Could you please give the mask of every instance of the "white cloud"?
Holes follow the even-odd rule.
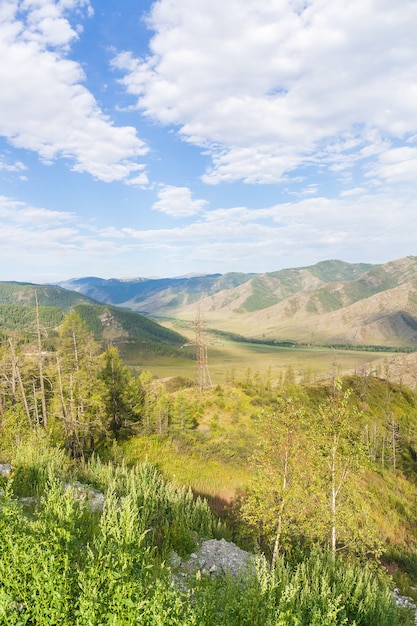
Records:
[[[0,266],[7,275],[7,268],[14,267],[14,279],[42,281],[82,275],[118,276],[135,275],[177,275],[191,271],[272,271],[280,268],[312,264],[321,259],[338,258],[348,261],[382,262],[415,253],[415,232],[417,221],[414,197],[398,193],[366,194],[351,188],[352,195],[339,199],[315,197],[253,209],[243,206],[210,210],[200,205],[198,213],[185,215],[186,220],[178,223],[174,227],[132,228],[127,221],[125,227],[102,227],[94,221],[85,223],[76,213],[50,210],[0,196]],[[21,267],[21,277],[16,276]]]
[[[202,147],[212,156],[213,164],[203,178],[208,183],[239,180],[261,183],[280,182],[299,165],[333,167],[333,171],[342,171],[378,154],[383,144],[415,134],[417,130],[417,40],[415,36],[417,5],[414,0],[346,0],[342,2],[311,0],[307,3],[234,0],[184,0],[178,3],[171,0],[155,1],[148,22],[155,33],[151,43],[151,52],[147,58],[136,59],[126,51],[115,58],[114,65],[124,73],[123,82],[128,92],[136,97],[138,108],[151,118],[163,123],[177,126],[183,139]]]
[[[392,183],[415,183],[417,176],[417,148],[403,146],[403,147],[388,149],[380,155],[378,161],[369,169],[368,176],[373,177]]]
[[[105,237],[95,231],[93,226],[83,224],[75,213],[55,211],[33,206],[4,196],[0,196],[0,270],[3,280],[32,280],[36,282],[42,282],[46,280],[58,280],[76,274],[85,274],[86,270],[96,264],[98,274],[101,267],[103,271],[113,268],[116,259],[130,252],[129,243],[124,239],[118,243],[112,238]],[[14,268],[14,277],[8,275],[10,266]]]
[[[380,193],[378,196],[362,195],[354,199],[331,199],[318,197],[280,204],[256,210],[242,207],[204,211],[191,223],[173,228],[135,229],[130,227],[119,229],[114,228],[102,230],[101,237],[129,245],[135,250],[158,251],[164,257],[169,249],[172,270],[176,263],[183,263],[187,267],[196,267],[196,263],[205,262],[210,271],[264,271],[313,263],[320,259],[337,258],[354,261],[358,261],[358,250],[362,250],[360,261],[382,262],[413,253],[415,242],[414,232],[417,221],[414,201],[405,197]]]
[[[75,15],[82,10],[92,12],[88,0],[65,0],[57,3],[52,0],[9,0],[0,6],[0,85],[0,132],[14,147],[27,149],[37,152],[46,163],[60,157],[69,159],[75,171],[88,173],[100,180],[108,182],[115,180],[129,181],[143,165],[137,163],[137,159],[147,153],[147,145],[137,137],[135,128],[128,126],[116,127],[110,118],[101,111],[93,96],[83,85],[84,75],[81,65],[67,58],[71,43],[78,38],[78,30],[70,25],[68,10],[73,11]],[[146,180],[144,173],[140,177],[140,184],[144,184]]]
[[[26,170],[27,168],[22,162],[18,161],[16,161],[13,163],[8,162],[8,159],[6,159],[0,155],[0,166],[0,170],[2,170],[10,172],[22,172]],[[2,161],[1,159],[5,159]]]
[[[204,208],[207,203],[205,200],[193,200],[191,190],[187,187],[179,187],[167,185],[160,188],[158,192],[158,201],[154,203],[152,208],[172,217],[188,217],[200,212]]]

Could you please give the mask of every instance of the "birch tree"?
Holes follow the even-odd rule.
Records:
[[[327,494],[328,508],[328,518],[330,537],[330,547],[333,557],[342,546],[339,546],[339,535],[352,538],[354,531],[354,524],[343,524],[344,514],[349,507],[353,499],[349,497],[354,489],[353,477],[364,465],[366,456],[359,426],[361,419],[361,412],[350,402],[351,390],[347,390],[343,392],[341,379],[336,379],[333,394],[319,406],[316,427],[316,441],[319,462],[318,473],[322,476],[323,488]]]
[[[293,531],[299,532],[305,521],[307,508],[306,501],[310,473],[308,468],[310,464],[306,412],[300,402],[292,398],[278,399],[276,411],[264,411],[258,419],[258,443],[253,459],[255,470],[254,478],[249,487],[246,499],[243,505],[242,514],[243,519],[263,536],[270,546],[272,557],[272,564],[274,564],[281,549]]]

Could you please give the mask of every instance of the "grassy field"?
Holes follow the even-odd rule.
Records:
[[[224,340],[218,345],[208,346],[208,360],[211,379],[215,385],[233,377],[240,379],[245,376],[249,367],[253,373],[257,372],[262,376],[269,375],[272,381],[278,380],[289,367],[293,367],[297,380],[307,376],[311,379],[324,377],[333,373],[339,374],[352,370],[360,371],[369,364],[377,360],[383,362],[385,354],[378,352],[374,352],[334,349],[311,346],[289,347],[273,346]],[[124,355],[128,364],[140,370],[149,370],[159,377],[182,376],[194,380],[197,362],[193,356],[195,348],[189,346],[184,349],[184,357],[169,357],[135,351]],[[186,358],[186,354],[190,355],[194,358]],[[394,356],[394,352],[387,356]]]

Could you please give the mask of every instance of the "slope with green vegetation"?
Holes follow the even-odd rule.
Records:
[[[7,624],[160,624],[216,624],[220,615],[230,626],[243,624],[392,625],[413,623],[406,613],[397,609],[389,590],[395,584],[386,571],[392,572],[403,590],[411,594],[417,580],[417,518],[415,508],[417,493],[417,405],[414,391],[372,373],[298,385],[291,367],[279,381],[249,370],[243,378],[230,377],[217,387],[200,392],[180,378],[164,383],[149,372],[131,373],[114,345],[101,351],[81,314],[74,310],[64,316],[50,350],[44,350],[46,340],[40,333],[29,346],[10,336],[0,350],[0,461],[12,463],[11,477],[4,477],[0,514],[0,622]],[[257,570],[244,572],[239,579],[197,576],[179,577],[173,561],[173,550],[186,559],[203,537],[228,537],[261,556]],[[79,481],[100,490],[105,495],[103,512],[95,511],[79,495]],[[200,497],[204,493],[223,520],[219,521]]]
[[[18,304],[31,306],[35,306],[37,297],[39,305],[58,307],[65,311],[67,311],[76,304],[85,303],[92,303],[91,299],[81,294],[67,290],[57,286],[44,285],[16,282],[3,282],[0,282],[0,304]]]
[[[2,574],[0,582],[0,619],[2,624],[35,624],[42,626],[62,624],[75,626],[111,624],[115,626],[159,625],[184,626],[212,626],[220,620],[230,626],[253,626],[311,624],[334,626],[350,623],[360,626],[412,626],[412,616],[404,609],[398,609],[388,587],[388,579],[365,564],[348,563],[316,549],[302,558],[278,558],[273,569],[260,557],[256,567],[242,572],[239,577],[180,574],[172,564],[174,551],[186,559],[201,537],[220,536],[221,530],[203,500],[193,500],[191,492],[167,482],[148,464],[129,469],[112,463],[104,464],[94,459],[82,466],[72,467],[58,449],[49,446],[42,435],[38,434],[16,451],[13,459],[14,473],[3,481],[3,490],[0,496],[0,563]],[[80,481],[100,488],[104,496],[103,512],[95,512],[80,492]],[[31,482],[33,498],[24,502],[18,494]]]
[[[61,282],[60,285],[101,301],[157,315],[181,315],[180,311],[202,299],[219,294],[221,302],[229,302],[240,301],[239,292],[245,293],[249,290],[249,295],[245,295],[239,305],[242,311],[251,311],[263,309],[309,287],[342,280],[353,280],[370,268],[371,264],[351,264],[340,261],[325,261],[310,267],[303,267],[262,274],[229,273],[188,277],[181,278],[108,280],[92,277],[80,278]]]
[[[175,278],[147,279],[145,278],[120,280],[116,279],[104,279],[93,277],[74,279],[63,281],[59,284],[67,289],[81,293],[99,301],[126,307],[140,312],[145,311],[149,313],[161,312],[162,308],[172,310],[180,306],[198,301],[202,296],[211,291],[215,292],[225,289],[234,288],[250,279],[251,274],[235,273],[231,273],[223,275],[218,274]],[[154,303],[152,307],[148,306],[150,302]]]
[[[113,344],[133,350],[137,353],[176,354],[186,340],[179,333],[166,328],[148,318],[137,313],[101,304],[79,294],[55,287],[14,283],[0,283],[0,334],[5,340],[11,333],[30,343],[38,331],[53,338],[56,334],[56,329],[62,322],[65,313],[74,309],[86,323],[88,328],[94,335],[97,341],[103,345]]]

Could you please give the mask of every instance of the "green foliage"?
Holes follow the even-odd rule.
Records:
[[[85,466],[84,474],[103,486],[105,501],[103,514],[91,512],[87,500],[80,499],[79,492],[55,478],[54,471],[58,469],[56,453],[46,446],[38,446],[44,450],[42,463],[40,458],[37,463],[47,478],[38,484],[38,497],[29,514],[15,498],[10,488],[0,495],[0,615],[4,624],[74,625],[99,624],[129,625],[144,624],[167,624],[178,625],[195,623],[190,606],[175,588],[162,559],[174,548],[184,555],[195,547],[195,533],[211,535],[212,517],[205,502],[194,499],[189,491],[166,483],[155,469],[146,464],[132,470],[122,466],[105,465],[96,460]]]
[[[43,626],[63,624],[70,626],[100,625],[127,626],[211,626],[220,622],[232,626],[285,626],[293,624],[380,626],[412,625],[404,610],[402,618],[387,587],[387,581],[366,565],[356,565],[315,550],[298,562],[287,562],[279,556],[273,570],[261,559],[257,568],[250,568],[235,579],[230,576],[201,579],[192,575],[181,583],[189,585],[192,601],[187,591],[178,589],[166,562],[173,547],[184,556],[196,545],[186,543],[194,532],[207,537],[212,525],[212,518],[205,503],[193,499],[190,492],[166,483],[155,469],[147,464],[133,469],[103,463],[96,459],[84,465],[84,478],[101,485],[106,496],[102,514],[91,512],[87,500],[80,499],[78,490],[65,485],[53,475],[59,464],[55,451],[39,445],[43,451],[46,480],[30,513],[21,505],[8,486],[0,495],[0,623],[7,625],[37,624]]]
[[[71,463],[61,448],[49,445],[47,436],[41,429],[27,434],[15,447],[9,457],[11,463],[13,467],[12,479],[12,487],[15,494],[19,496],[38,496],[44,491],[51,476],[64,480],[71,475]]]
[[[155,467],[147,463],[143,463],[130,469],[123,465],[115,465],[101,462],[96,456],[86,466],[82,475],[83,479],[103,491],[115,491],[119,497],[129,495],[140,512],[140,522],[136,522],[143,531],[147,530],[154,544],[165,550],[172,548],[181,553],[185,553],[195,547],[196,535],[210,537],[213,533],[213,519],[206,501],[199,498],[195,499],[190,489],[166,482]]]
[[[315,550],[300,563],[293,565],[278,557],[275,568],[271,570],[261,562],[257,570],[237,579],[231,577],[203,582],[193,591],[199,625],[206,626],[221,622],[231,626],[302,626],[339,626],[351,624],[358,626],[394,626],[400,624],[412,624],[412,619],[405,611],[401,618],[384,581],[378,578],[370,568],[353,564],[340,559],[331,559],[328,554]]]
[[[76,303],[91,301],[81,294],[58,287],[49,285],[37,285],[28,283],[10,282],[0,282],[0,304],[16,304],[16,301],[25,306],[35,307],[36,297],[37,296],[40,307],[46,306],[53,307],[58,307],[62,310],[67,311]]]
[[[303,553],[315,542],[327,547],[332,534],[335,538],[333,547],[360,556],[378,553],[384,543],[386,561],[396,558],[392,545],[410,555],[417,544],[415,513],[409,503],[415,501],[416,489],[404,476],[417,476],[417,414],[415,396],[410,390],[370,375],[347,377],[336,384],[296,385],[298,371],[289,366],[278,381],[248,368],[241,382],[217,387],[199,394],[193,389],[169,388],[149,372],[142,372],[138,378],[126,367],[116,347],[110,347],[100,354],[88,324],[76,310],[66,315],[51,350],[45,350],[46,339],[28,346],[7,340],[0,353],[0,415],[2,460],[11,460],[14,470],[11,482],[16,496],[44,497],[23,510],[13,504],[8,512],[22,523],[12,542],[3,545],[11,574],[24,582],[20,596],[15,583],[0,587],[0,612],[12,623],[41,623],[47,619],[46,598],[55,575],[65,579],[51,591],[51,620],[68,613],[68,623],[121,623],[125,614],[128,623],[159,623],[162,607],[173,623],[207,623],[220,610],[234,623],[245,623],[253,608],[267,619],[317,620],[310,623],[336,624],[347,615],[345,601],[334,598],[326,588],[315,588],[304,602],[315,610],[303,615],[275,594],[268,595],[268,608],[256,605],[260,582],[240,582],[249,603],[245,610],[235,598],[235,582],[231,580],[228,606],[221,609],[208,604],[201,614],[173,588],[168,570],[161,565],[173,549],[184,557],[195,549],[197,538],[223,532],[213,521],[206,501],[195,497],[187,485],[192,485],[197,493],[209,493],[223,510],[240,489],[245,513],[240,523],[241,536],[248,536],[247,523],[261,548],[277,560],[279,550],[288,555]],[[131,444],[158,464],[188,487],[168,484],[149,463],[131,470],[99,461],[94,451],[122,456],[117,440],[139,435]],[[102,516],[91,512],[61,481],[71,482],[73,470],[82,466],[81,478],[106,493],[106,506]],[[403,555],[401,564],[412,578],[415,564]],[[212,581],[195,590],[210,598]],[[254,476],[247,460],[256,448]],[[64,449],[83,463],[68,462]],[[88,306],[84,310],[94,317],[100,309]],[[40,600],[35,613],[28,612],[27,606]],[[48,539],[53,525],[57,528],[57,539]],[[296,570],[306,586],[308,573]],[[296,594],[296,604],[302,607],[304,599]],[[54,441],[59,447],[49,448],[45,442]],[[338,585],[329,573],[329,585]]]
[[[30,339],[30,336],[34,334],[35,322],[35,307],[19,304],[0,304],[0,329],[4,331],[20,331],[21,335],[26,336]],[[42,326],[51,329],[56,328],[62,321],[63,315],[62,311],[59,307],[51,306],[43,306],[39,308],[39,320]]]
[[[270,544],[273,563],[282,545],[289,541],[292,533],[307,533],[312,524],[311,516],[307,523],[305,512],[311,504],[311,476],[312,472],[311,445],[305,411],[302,405],[292,397],[280,398],[275,412],[267,411],[262,412],[257,421],[258,442],[252,461],[254,465],[254,473],[242,509],[242,518],[258,533],[260,542]]]
[[[102,365],[99,371],[99,378],[103,381],[105,389],[104,395],[108,427],[112,432],[116,439],[132,431],[132,426],[140,421],[144,400],[142,390],[128,368],[123,362],[116,347],[106,349],[102,356]]]

